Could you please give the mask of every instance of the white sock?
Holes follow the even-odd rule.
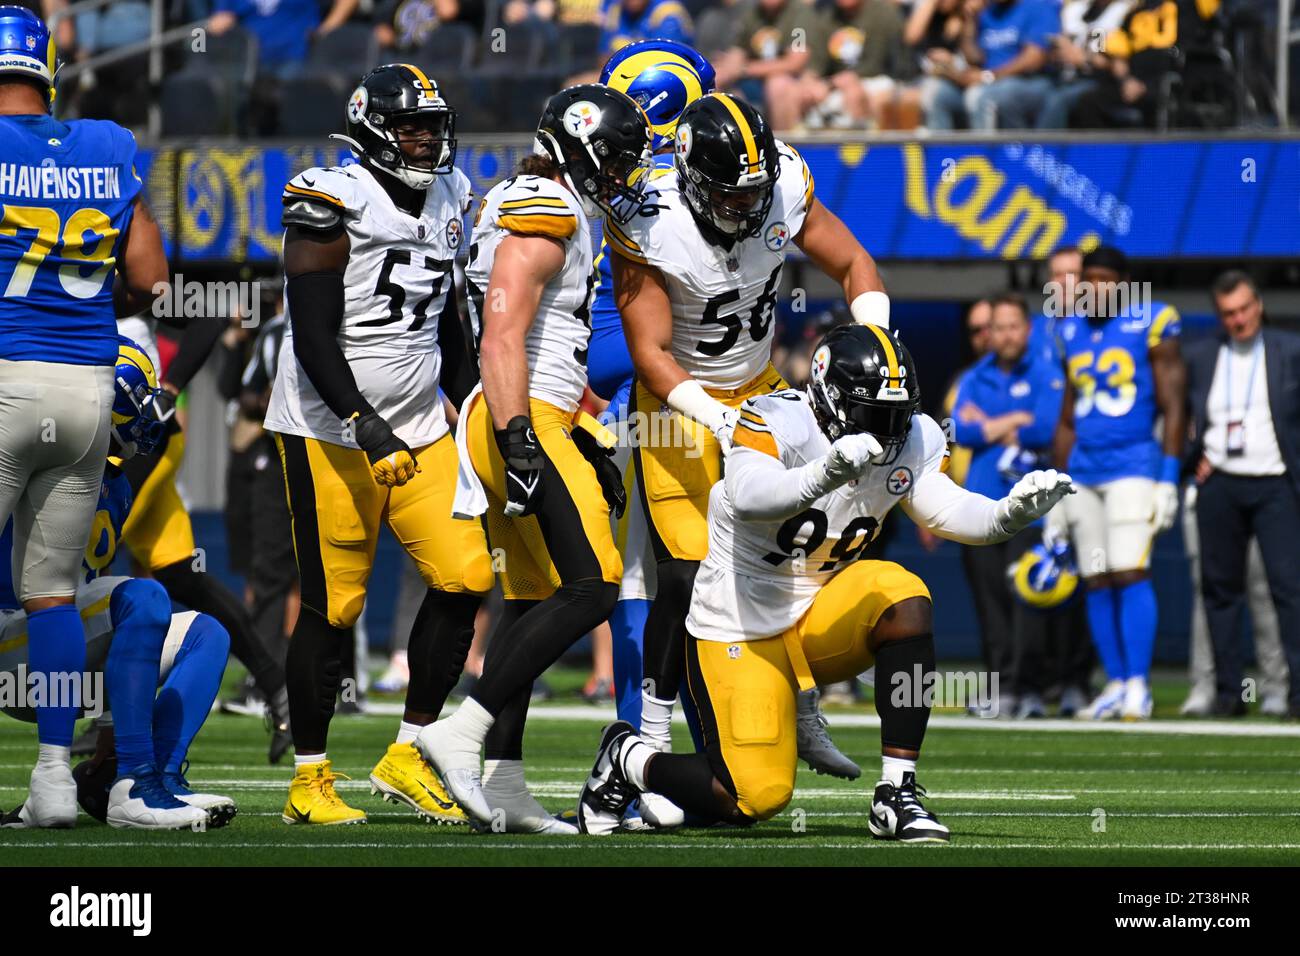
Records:
[[[917,761],[913,760],[882,755],[882,778],[895,787],[902,785],[904,773],[909,772],[915,773]]]
[[[642,715],[639,735],[646,744],[662,752],[671,752],[671,728],[672,714],[675,701],[671,699],[665,700],[657,698],[644,691],[642,691]]]
[[[294,760],[295,769],[308,764],[313,764],[322,762],[327,759],[325,751],[317,754],[301,754],[295,753]]]
[[[457,738],[465,744],[467,749],[477,751],[481,749],[487,734],[495,722],[495,718],[480,704],[471,697],[467,697],[456,711],[445,721],[448,725],[447,729]]]
[[[399,728],[395,742],[398,744],[413,744],[421,729],[422,725],[413,724],[403,720],[399,724]]]
[[[522,760],[508,759],[485,759],[483,767],[482,785],[485,791],[504,796],[527,793]]]
[[[1136,687],[1140,689],[1145,689],[1147,682],[1145,678],[1141,676],[1133,676],[1126,679],[1126,687]]]
[[[638,790],[645,792],[648,788],[645,775],[645,770],[649,760],[658,752],[642,741],[633,738],[624,744],[621,756],[621,761],[624,772],[629,780]]]
[[[66,767],[70,766],[71,751],[70,747],[43,743],[39,743],[38,748],[38,754],[37,767],[56,767],[61,766]]]

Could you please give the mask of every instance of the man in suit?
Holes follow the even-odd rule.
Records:
[[[1239,630],[1246,589],[1247,548],[1253,535],[1261,549],[1291,678],[1286,715],[1300,719],[1300,580],[1294,574],[1295,545],[1300,538],[1300,336],[1265,325],[1263,304],[1254,281],[1244,272],[1232,270],[1215,279],[1211,293],[1225,333],[1187,349],[1188,388],[1194,432],[1191,456],[1198,485],[1197,520],[1201,543],[1201,586],[1215,659],[1217,715],[1238,715],[1245,712]]]

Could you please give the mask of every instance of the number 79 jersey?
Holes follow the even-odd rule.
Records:
[[[466,275],[466,287],[476,344],[481,339],[484,316],[509,304],[485,301],[499,243],[509,235],[547,237],[563,245],[564,264],[545,286],[525,340],[530,395],[570,412],[576,411],[587,384],[587,360],[591,329],[590,306],[596,278],[589,224],[574,194],[554,180],[522,174],[500,182],[487,192],[476,214]]]
[[[906,503],[921,476],[944,469],[948,452],[944,432],[931,417],[917,413],[902,451],[891,464],[870,467],[862,477],[823,496],[799,513],[783,520],[743,520],[737,516],[724,479],[713,486],[708,511],[709,550],[696,576],[686,629],[697,639],[730,643],[757,640],[780,634],[798,622],[826,582],[864,555],[894,504]],[[751,398],[743,404],[726,468],[744,468],[757,452],[778,459],[786,469],[798,468],[825,455],[831,447],[803,393],[788,389]]]
[[[780,168],[770,213],[757,235],[739,241],[728,251],[709,243],[701,234],[689,206],[679,190],[676,171],[653,180],[640,211],[623,227],[606,220],[605,236],[611,250],[632,261],[654,267],[664,276],[673,314],[672,355],[681,368],[707,388],[737,389],[761,374],[771,359],[775,302],[785,257],[793,238],[800,233],[814,196],[813,178],[803,158],[791,147],[777,140]]]
[[[401,211],[369,170],[360,165],[306,169],[285,187],[284,200],[316,203],[340,214],[350,242],[349,260],[344,275],[344,315],[337,339],[363,396],[410,447],[419,449],[449,432],[439,393],[441,355],[437,337],[438,321],[453,288],[453,261],[463,243],[463,220],[473,194],[468,179],[458,170],[434,178],[419,218]],[[288,321],[265,423],[268,430],[309,437],[349,447],[357,447],[339,420],[320,397],[293,352],[293,323]]]

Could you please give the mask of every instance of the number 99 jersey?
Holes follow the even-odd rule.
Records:
[[[463,243],[463,222],[473,193],[468,180],[459,169],[434,177],[418,219],[400,210],[368,169],[359,164],[307,170],[292,179],[283,192],[286,221],[320,223],[322,229],[344,224],[351,247],[344,277],[344,315],[337,339],[363,396],[411,449],[427,446],[449,432],[439,392],[441,357],[437,336],[438,321],[454,285],[453,262]],[[268,430],[357,447],[317,392],[294,355],[292,321],[287,323],[265,425]]]
[[[826,582],[864,555],[894,504],[906,503],[921,476],[946,468],[947,444],[941,427],[927,415],[917,414],[899,456],[891,464],[870,467],[863,477],[824,495],[798,514],[783,520],[743,520],[737,517],[724,479],[713,486],[708,507],[708,551],[696,576],[687,629],[695,639],[730,643],[762,639],[785,632],[800,620]],[[827,454],[831,448],[804,394],[788,389],[751,398],[742,405],[726,469],[745,468],[745,457],[760,453],[776,458],[787,469],[798,468]]]
[[[793,148],[777,140],[780,170],[770,211],[758,234],[739,241],[728,251],[707,241],[701,234],[688,204],[680,193],[676,171],[652,180],[641,209],[626,226],[606,221],[604,234],[611,250],[632,261],[653,266],[664,275],[673,316],[672,355],[681,368],[707,388],[737,389],[763,372],[771,357],[775,300],[788,247],[801,230],[814,196],[813,178],[804,160]]]
[[[566,188],[553,180],[524,174],[500,182],[487,193],[476,215],[465,281],[476,344],[481,339],[484,316],[502,307],[485,300],[497,248],[508,235],[545,236],[563,245],[565,257],[562,269],[546,283],[525,341],[530,395],[571,413],[577,409],[586,387],[588,349],[591,332],[590,306],[596,277],[593,267],[593,251],[589,225],[575,196]]]

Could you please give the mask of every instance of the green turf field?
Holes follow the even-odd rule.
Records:
[[[354,778],[339,785],[345,799],[371,813],[369,825],[325,828],[285,826],[280,819],[290,766],[270,767],[265,760],[266,737],[259,719],[213,715],[192,750],[191,783],[235,797],[241,810],[232,825],[220,831],[149,834],[111,829],[84,816],[73,832],[0,831],[0,865],[447,865],[451,864],[538,865],[1019,865],[1275,865],[1300,863],[1300,726],[1259,719],[1224,725],[1164,719],[1139,730],[1079,730],[1057,724],[989,722],[949,714],[936,717],[927,740],[919,781],[931,791],[928,803],[954,831],[952,845],[903,847],[872,841],[864,820],[865,793],[875,774],[878,736],[869,706],[830,711],[832,733],[842,748],[865,764],[868,782],[848,783],[800,771],[794,800],[782,815],[753,829],[619,835],[605,840],[480,834],[415,822],[414,816],[370,795],[366,776],[395,729],[396,716],[337,717],[329,747],[336,769]],[[593,757],[603,711],[562,701],[536,707],[528,732],[529,782],[542,802],[555,811],[571,807]],[[33,728],[8,721],[0,725],[0,806],[7,810],[21,800],[34,750]],[[1160,710],[1176,709],[1178,689],[1165,688]],[[682,746],[689,746],[684,727],[677,728]]]

